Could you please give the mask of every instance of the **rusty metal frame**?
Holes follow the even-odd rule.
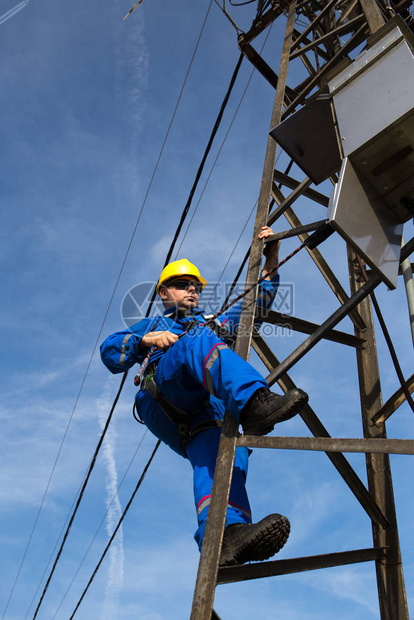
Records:
[[[386,556],[387,550],[384,548],[372,548],[313,556],[252,564],[245,566],[226,567],[219,570],[218,579],[219,584],[267,577],[320,569],[370,561],[382,561]]]
[[[387,527],[388,523],[386,519],[360,479],[344,456],[340,453],[327,452],[327,456],[340,474],[371,519]],[[280,362],[257,330],[254,330],[253,341],[253,348],[259,356],[263,363],[269,368],[275,368]],[[300,414],[304,422],[315,437],[331,438],[327,430],[309,404],[307,404]],[[278,381],[279,386],[285,392],[297,386],[286,372]]]
[[[291,315],[287,316],[279,312],[258,307],[256,310],[256,318],[260,319],[264,322],[285,327],[292,330],[304,333],[311,334],[319,327],[317,324],[311,322]],[[364,338],[359,338],[346,332],[335,330],[328,330],[323,336],[323,338],[338,343],[353,347],[361,346],[364,342]]]
[[[375,561],[381,614],[381,620],[409,620],[399,545],[389,459],[389,453],[414,454],[414,440],[387,439],[384,422],[405,399],[400,388],[383,406],[369,295],[381,281],[372,273],[367,283],[360,280],[353,251],[349,250],[351,296],[346,293],[319,251],[306,248],[328,284],[340,302],[338,309],[320,325],[271,311],[263,319],[274,324],[285,325],[310,335],[281,363],[254,327],[256,286],[246,297],[242,306],[240,335],[236,344],[237,353],[248,360],[251,345],[270,372],[267,378],[269,386],[277,382],[284,392],[296,386],[288,374],[289,369],[323,338],[354,347],[356,352],[364,433],[361,439],[332,438],[311,407],[307,405],[300,414],[314,437],[237,437],[237,422],[230,414],[226,414],[217,461],[211,501],[193,601],[191,620],[208,620],[217,616],[213,610],[214,592],[217,584],[367,561]],[[373,548],[346,552],[219,569],[219,560],[236,445],[266,448],[312,450],[324,451],[371,519],[373,534]],[[334,9],[343,3],[339,0],[317,3],[310,0],[274,1],[271,7],[248,32],[238,35],[239,47],[276,89],[271,128],[324,86],[327,76],[345,61],[347,55],[385,24],[384,5],[380,0],[354,0],[338,19]],[[329,199],[311,187],[311,179],[294,179],[290,173],[290,164],[285,172],[275,170],[276,144],[269,138],[266,154],[247,276],[247,286],[258,279],[262,258],[263,242],[256,240],[260,226],[275,222],[283,213],[293,230],[278,234],[279,238],[297,234],[303,243],[312,227],[303,227],[291,206],[302,196],[326,207]],[[278,74],[258,55],[250,43],[288,8],[288,15],[285,39]],[[343,452],[361,452],[367,455],[368,490],[344,456]],[[287,87],[288,64],[296,58],[302,60],[310,76],[296,86]],[[332,329],[346,316],[350,316],[354,325],[354,336]],[[300,12],[310,23],[301,32],[296,28],[295,18]],[[402,260],[414,251],[413,239],[403,247]],[[340,44],[338,34],[350,33],[346,43]],[[406,382],[409,392],[414,390],[414,375]],[[283,185],[293,191],[286,197],[280,190]],[[352,18],[352,11],[359,6],[360,14]],[[276,208],[268,215],[271,202],[276,202]],[[309,55],[310,51],[314,56],[313,64]]]
[[[367,282],[355,290],[354,294],[329,317],[319,326],[315,330],[306,340],[270,373],[266,379],[270,386],[287,371],[309,351],[332,329],[373,291],[382,282],[376,274],[372,273]],[[414,250],[414,238],[404,246],[401,255],[401,261],[408,257]],[[367,327],[364,332],[358,333],[359,338],[366,337],[366,333]]]
[[[398,408],[406,399],[404,392],[401,386],[387,401],[376,414],[372,417],[372,424],[383,424]],[[414,393],[414,373],[406,382],[409,393]]]
[[[290,450],[302,450],[332,452],[340,452],[381,454],[401,454],[414,455],[414,440],[378,438],[332,438],[310,437],[265,437],[249,436],[243,435],[237,440],[237,445],[246,447],[257,448],[266,448]]]

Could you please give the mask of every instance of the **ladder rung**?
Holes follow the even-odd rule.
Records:
[[[295,331],[310,334],[312,334],[314,330],[321,326],[303,319],[289,315],[283,314],[279,312],[258,307],[256,311],[256,317],[270,324],[288,327]],[[361,346],[365,341],[364,339],[338,330],[332,329],[323,336],[324,339],[332,341],[349,346],[356,347]]]
[[[382,454],[414,454],[414,440],[379,438],[343,438],[321,437],[306,437],[256,436],[242,435],[237,440],[237,445],[252,448],[262,448],[317,451],[330,452],[378,453]]]
[[[226,567],[219,569],[218,573],[217,584],[229,583],[273,576],[314,570],[363,562],[379,560],[385,557],[385,547],[371,548],[311,556],[250,564]]]

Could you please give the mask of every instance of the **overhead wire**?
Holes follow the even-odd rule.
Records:
[[[244,257],[234,278],[231,286],[222,305],[222,308],[227,305],[232,294],[242,273],[249,258],[250,254],[250,247],[249,247]],[[227,268],[227,266],[230,261],[231,257],[235,250],[241,238],[241,236],[251,216],[251,213],[248,219],[242,232],[238,239],[234,248],[226,264],[225,268]],[[280,150],[275,163],[276,165],[283,151]],[[270,204],[270,211],[274,202],[275,202],[273,198]],[[224,268],[221,274],[219,280],[220,280],[225,270]],[[253,208],[254,209],[259,201],[257,200]]]
[[[13,595],[33,537],[44,503],[47,494],[70,426],[88,375],[96,349],[99,343],[103,329],[105,323],[108,315],[131,249],[152,185],[174,121],[195,56],[214,0],[210,0],[209,4],[194,50],[182,85],[167,131],[153,172],[145,195],[133,230],[130,238],[129,243],[108,304],[100,329],[77,395],[74,406],[67,425],[44,493],[21,562],[3,613],[2,619],[4,619],[6,613]]]
[[[192,202],[193,197],[204,167],[204,165],[219,127],[226,106],[239,71],[243,58],[243,54],[241,54],[222,105],[211,135],[201,163],[197,172],[196,178],[190,193],[169,251],[167,255],[166,265],[170,259],[172,252]],[[97,456],[113,414],[114,409],[118,400],[128,373],[124,373],[122,381],[106,424],[83,484],[56,558],[32,620],[35,620],[37,614],[47,590],[71,528],[76,513],[93,469]],[[211,6],[213,0],[211,0],[185,79],[165,138],[153,173],[141,208],[140,213],[132,234],[110,302],[103,323],[105,322],[106,318],[132,245],[141,216],[148,196],[165,146],[188,76]],[[226,140],[253,74],[253,70],[233,119],[226,135]],[[98,342],[104,325],[102,325],[97,341]],[[91,359],[91,361],[97,346],[96,342]],[[225,140],[224,140],[221,147],[223,147]],[[209,176],[210,178],[214,165]]]
[[[53,477],[72,421],[80,399],[96,350],[100,340],[104,325],[114,298],[115,292],[121,276],[121,272],[118,277],[109,302],[106,309],[97,337],[84,374],[67,424],[56,456],[41,501],[40,505],[35,518],[23,556],[21,561],[10,593],[3,613],[2,620],[4,619],[12,598],[32,541],[50,486]],[[124,268],[125,260],[121,268]]]
[[[89,545],[80,563],[55,612],[51,619],[54,620],[71,588],[85,561],[103,525],[114,502],[118,496],[128,473],[139,451],[148,432],[147,428],[143,433],[140,441],[134,453],[112,498],[107,507],[107,509]]]
[[[194,183],[180,220],[180,222],[175,234],[167,256],[166,263],[170,260],[173,249],[190,208],[193,196],[198,183],[206,160],[219,126],[226,106],[240,68],[242,57],[240,57],[231,80],[230,85],[225,97],[215,124],[206,149],[197,173],[195,182]],[[128,503],[124,512],[99,562],[71,618],[75,614],[104,558],[115,535],[129,508],[142,480],[141,479],[139,484],[134,491],[133,495]],[[152,460],[160,444],[159,440],[149,461]],[[124,380],[128,374],[124,373]],[[147,466],[145,473],[150,463]]]
[[[242,229],[237,240],[236,241],[224,266],[220,274],[217,279],[217,281],[213,290],[210,295],[210,296],[206,302],[206,307],[208,307],[210,301],[214,295],[220,282],[235,251],[251,218],[256,208],[257,208],[258,200],[256,200]]]
[[[237,63],[231,79],[230,84],[225,96],[211,134],[205,151],[198,169],[195,180],[191,189],[190,194],[182,213],[181,218],[168,252],[165,264],[169,262],[176,243],[189,211],[195,191],[199,182],[206,160],[219,127],[241,65],[243,55],[241,54]],[[115,529],[113,534],[85,590],[71,618],[74,616],[96,574],[119,527],[126,514],[139,487],[137,486],[125,510],[120,519],[120,521]],[[161,442],[158,441],[150,460],[152,460]],[[148,314],[154,299],[156,295],[153,295],[146,314]],[[124,380],[128,373],[126,372],[123,379]]]
[[[60,532],[57,538],[54,546],[45,565],[45,567],[41,577],[40,578],[36,590],[33,595],[32,599],[29,605],[25,616],[25,620],[28,618],[32,607],[40,589],[43,581],[46,575],[54,557],[55,557],[55,553],[63,536],[73,510],[75,506],[78,495],[82,487],[86,475],[86,471],[84,476],[67,515]]]
[[[165,260],[166,265],[169,261],[192,202],[193,197],[199,181],[207,158],[221,122],[222,118],[239,71],[243,58],[243,54],[241,54],[237,63],[231,79],[229,87],[225,96],[211,134],[204,154],[196,175],[196,178],[190,191],[190,194],[181,216],[180,221]],[[73,614],[74,615],[92,581],[118,529],[118,525],[106,548],[100,562],[97,567]],[[147,316],[155,298],[155,290],[146,312]],[[237,109],[236,114],[240,106],[254,71],[251,75],[249,80]],[[152,460],[160,444],[159,440],[150,459]],[[137,487],[133,495],[128,503],[127,511],[138,489]],[[226,136],[226,138],[234,121],[235,115],[234,116]],[[122,522],[126,512],[122,516],[120,522]],[[123,379],[125,379],[128,373],[126,372]],[[119,390],[122,391],[123,382]],[[213,1],[211,0],[209,9]]]
[[[57,554],[45,585],[41,596],[33,616],[33,620],[36,618],[58,563],[78,509],[81,502],[90,477],[96,462],[97,457],[104,439],[118,401],[128,373],[124,373],[116,396],[113,402],[110,413],[107,419],[102,433],[89,466],[88,471],[83,484],[70,519]]]
[[[154,449],[144,469],[131,497],[126,506],[106,546],[104,551],[91,576],[74,610],[69,619],[69,620],[73,619],[83,600],[99,569],[124,519],[135,497],[135,496],[141,485],[152,461],[162,441],[158,440]]]
[[[200,203],[223,148],[232,127],[237,116],[248,89],[251,81],[256,69],[253,68],[231,121],[228,129],[221,144],[208,176],[196,205],[196,206],[176,254],[176,259],[182,247]],[[206,302],[206,308],[215,293],[223,275],[240,241],[258,201],[256,201],[248,217],[238,238],[233,247],[222,271],[218,278],[215,286],[209,298]],[[235,287],[244,267],[250,253],[249,248],[240,268],[225,300],[224,305],[227,303],[230,296]],[[259,52],[262,53],[272,30],[273,24],[271,24]],[[282,151],[280,151],[276,161],[277,163]]]
[[[238,60],[232,75],[229,86],[222,103],[203,155],[197,171],[196,176],[180,218],[180,220],[166,256],[164,267],[169,263],[186,218],[192,203],[193,198],[199,182],[209,153],[221,123],[225,109],[227,105],[242,63],[243,58],[243,54],[241,53]],[[146,316],[149,316],[156,296],[156,288],[155,286],[147,309]]]
[[[194,193],[199,181],[205,163],[223,116],[224,111],[239,71],[244,56],[241,54],[222,105],[211,135],[204,155],[198,171],[189,198],[185,207],[177,230],[167,256],[166,265],[170,259],[172,252],[190,207]],[[87,475],[78,498],[75,508],[66,531],[55,561],[33,618],[35,620],[39,609],[44,597],[68,536],[72,524],[96,460],[97,455],[101,446],[113,412],[112,410],[102,435]],[[153,174],[141,210],[141,215],[161,157],[167,139],[165,139]],[[137,228],[138,222],[137,222],[130,241],[124,261],[121,268],[122,273]],[[113,405],[116,405],[127,375],[125,372],[116,400]],[[167,137],[171,128],[172,122],[171,122],[167,132]],[[173,116],[174,117],[178,106],[178,102]],[[190,67],[194,58],[195,52],[194,52]],[[188,70],[185,81],[186,81],[189,72]],[[197,48],[202,32],[197,43]],[[205,20],[206,21],[208,15],[208,11]],[[211,1],[209,8],[210,9],[212,3]],[[182,88],[179,99],[181,98]]]
[[[189,70],[188,71],[180,95],[163,144],[146,194],[121,267],[111,298],[86,371],[68,424],[51,473],[35,522],[23,559],[5,610],[3,616],[6,612],[12,596],[36,526],[47,493],[52,479],[61,450],[85,382],[94,355],[110,308],[131,248],[134,237],[156,173],[182,94],[188,76]],[[73,513],[55,562],[44,591],[37,607],[33,620],[35,619],[45,594],[54,570],[59,559],[84,492],[96,461],[97,456],[113,414],[116,405],[126,379],[127,373],[124,373],[119,390],[113,404],[103,432],[93,457],[77,500],[75,510]],[[72,620],[96,574],[126,514],[127,513],[159,446],[160,442],[159,440],[127,505],[117,526],[114,531],[96,568],[73,613],[69,619]],[[195,184],[194,184],[185,208],[186,212],[183,213],[175,236],[172,243],[172,248],[177,240],[191,204],[195,189],[202,172],[203,167],[211,146],[210,140],[208,150],[203,158],[201,170],[198,171]],[[223,142],[207,181],[208,181],[211,175],[222,148],[234,121],[234,116],[229,129]],[[181,244],[181,247],[192,221],[194,214],[193,215]],[[247,225],[248,219],[236,244],[238,243]],[[250,0],[233,6],[238,6],[242,4],[248,4],[254,0]],[[239,69],[243,55],[241,55],[237,66]],[[222,273],[223,274],[227,266],[232,255],[231,254]],[[206,21],[212,2],[211,0],[205,20]],[[166,262],[170,259],[173,249],[170,248],[171,252]],[[195,51],[190,64],[190,70],[194,57]],[[241,103],[241,100],[237,109],[236,115]],[[201,35],[201,33],[196,47],[197,48]],[[95,536],[91,544],[95,541]],[[205,21],[202,29],[204,29]],[[98,531],[102,525],[102,521]]]
[[[189,223],[177,251],[176,256],[177,256],[181,249],[188,232],[203,196],[219,158],[225,143],[232,128],[248,89],[256,69],[253,67],[233,116],[226,133],[223,139],[213,163],[198,200]],[[262,53],[269,37],[273,24],[271,24],[270,28],[269,28],[259,53]]]

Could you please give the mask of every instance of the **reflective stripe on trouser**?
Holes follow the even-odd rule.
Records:
[[[210,501],[214,473],[218,447],[220,438],[220,429],[211,429],[204,432],[194,438],[187,447],[187,454],[194,471],[194,493],[197,516],[199,526],[194,536],[196,541],[201,549]],[[251,512],[245,486],[248,466],[249,449],[238,447],[236,453],[229,502],[226,517],[226,526],[233,523],[251,523]]]
[[[188,412],[195,411],[205,399],[206,390],[222,401],[224,405],[238,420],[240,412],[255,391],[262,387],[267,387],[267,383],[258,371],[229,348],[208,327],[198,327],[178,340],[160,359],[155,375],[155,380],[162,393],[172,402]],[[203,417],[194,421],[194,424],[207,418]]]
[[[136,398],[136,403],[142,417],[150,431],[176,452],[190,461],[193,468],[194,496],[198,522],[199,526],[194,537],[200,548],[202,542],[210,501],[214,472],[221,429],[217,428],[204,431],[192,439],[187,446],[185,454],[182,448],[180,435],[177,426],[169,420],[162,410],[147,391],[139,391]],[[249,449],[237,447],[228,508],[226,518],[226,525],[233,523],[251,523],[250,508],[245,486],[248,466]],[[225,412],[221,402],[212,397],[211,407],[205,412],[210,414],[211,418],[217,418]]]

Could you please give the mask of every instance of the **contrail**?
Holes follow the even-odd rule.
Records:
[[[116,436],[116,432],[113,427],[108,429],[105,440],[102,447],[103,452],[102,454],[107,473],[106,495],[106,504],[108,511],[106,526],[108,536],[112,535],[114,529],[122,514],[122,508],[117,494],[118,480],[114,450]],[[109,550],[109,561],[108,578],[103,605],[102,620],[110,620],[116,616],[117,597],[123,585],[124,563],[123,532],[121,527]],[[105,386],[102,398],[98,400],[99,423],[103,427],[105,423],[108,406],[110,403],[109,391],[113,382],[110,379]]]
[[[7,21],[16,14],[22,9],[29,3],[29,0],[24,0],[18,4],[14,7],[6,12],[1,16],[0,17],[0,24],[4,23]]]

